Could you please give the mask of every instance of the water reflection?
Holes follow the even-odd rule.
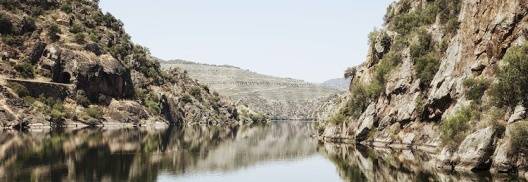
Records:
[[[224,172],[237,170],[264,161],[301,159],[316,153],[316,144],[309,139],[309,123],[299,122],[295,123],[279,123],[268,126],[258,127],[223,128],[198,126],[185,128],[172,128],[162,131],[151,131],[134,129],[112,130],[81,130],[62,132],[36,133],[20,133],[7,131],[0,133],[0,181],[133,181],[155,181],[160,174],[180,175],[216,171]]]
[[[442,171],[435,167],[433,157],[426,153],[404,150],[374,149],[342,144],[319,144],[310,137],[312,124],[304,122],[278,122],[269,126],[228,128],[196,126],[185,128],[171,128],[159,131],[136,129],[106,130],[84,130],[25,133],[10,131],[0,132],[0,181],[155,181],[161,179],[191,181],[259,181],[270,181],[273,176],[278,181],[335,181],[340,179],[344,181],[502,181],[519,180],[508,176],[485,174],[461,174]]]
[[[447,181],[523,181],[513,176],[502,174],[492,175],[489,173],[456,173],[442,170],[436,167],[433,155],[428,153],[408,150],[395,150],[383,148],[375,148],[375,149],[358,146],[342,144],[319,144],[318,151],[328,159],[334,163],[341,178],[345,181]]]

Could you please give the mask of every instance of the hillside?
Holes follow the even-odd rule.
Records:
[[[98,1],[86,0],[75,1],[71,0],[27,0],[15,1],[0,1],[0,52],[1,56],[0,69],[0,127],[21,129],[42,127],[124,126],[134,126],[201,123],[214,124],[237,124],[240,117],[237,108],[226,99],[209,91],[206,87],[191,79],[183,71],[176,69],[162,71],[156,59],[152,58],[147,48],[132,43],[129,36],[123,28],[123,23],[108,13],[104,15],[98,6]]]
[[[424,1],[420,0],[401,0],[394,3],[388,8],[383,27],[370,34],[370,49],[365,62],[346,71],[345,75],[352,80],[348,95],[334,102],[341,102],[333,112],[332,116],[319,124],[320,128],[319,133],[321,140],[328,142],[343,141],[380,147],[401,148],[410,148],[435,152],[435,166],[449,170],[468,171],[522,172],[528,170],[526,156],[528,152],[528,122],[525,115],[528,95],[528,45],[527,41],[528,13],[528,2],[524,0],[513,0],[509,1],[491,0],[480,1],[464,0],[449,1],[445,0]]]
[[[247,105],[253,109],[267,114],[274,119],[312,119],[313,104],[317,103],[317,99],[329,96],[340,92],[339,90],[321,86],[303,81],[287,78],[281,78],[260,74],[232,66],[224,65],[212,65],[200,64],[187,61],[175,60],[169,61],[161,62],[161,67],[167,69],[176,67],[187,71],[190,77],[196,79],[201,83],[207,85],[219,93]]]
[[[348,90],[348,89],[350,85],[350,79],[340,78],[334,78],[336,79],[331,79],[323,82],[323,83],[319,84],[322,86],[336,89],[341,90]]]

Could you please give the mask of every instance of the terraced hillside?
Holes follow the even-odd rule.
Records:
[[[169,61],[161,61],[161,65],[163,69],[167,69],[177,67],[187,71],[191,78],[195,78],[201,83],[209,86],[216,91],[222,94],[249,106],[257,111],[264,112],[274,119],[314,119],[312,116],[314,106],[319,98],[327,97],[339,93],[339,90],[310,83],[304,81],[287,78],[281,78],[260,74],[229,65],[214,65],[200,64],[192,62],[179,60],[173,60]]]

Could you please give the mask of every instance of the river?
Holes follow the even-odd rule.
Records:
[[[304,182],[353,181],[490,181],[518,180],[509,176],[498,176],[484,173],[460,174],[442,171],[434,167],[431,155],[423,152],[409,151],[396,151],[388,149],[377,149],[341,144],[322,144],[311,138],[312,128],[311,122],[291,121],[277,121],[268,126],[231,128],[198,126],[183,128],[172,128],[160,130],[134,129],[93,129],[35,132],[25,132],[5,131],[0,134],[0,181],[190,181],[194,182],[225,181],[233,182],[262,181],[300,181]]]

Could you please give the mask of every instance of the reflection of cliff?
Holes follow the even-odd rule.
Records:
[[[72,131],[56,133],[33,133],[23,134],[11,132],[0,133],[0,181],[29,181],[33,180],[72,181],[99,181],[103,180],[120,181],[154,181],[161,171],[167,172],[177,175],[210,171],[229,171],[256,164],[261,161],[295,159],[314,154],[316,145],[310,142],[307,135],[307,123],[300,126],[295,126],[288,124],[278,124],[259,128],[216,128],[195,126],[191,128],[181,129],[174,128],[161,131],[127,130],[110,130],[106,131],[92,130]]]
[[[435,167],[433,158],[429,154],[425,153],[408,150],[373,149],[357,146],[342,144],[325,144],[318,147],[318,151],[324,155],[335,164],[340,175],[344,181],[506,181],[511,178],[508,176],[492,176],[489,174],[478,174],[474,173],[468,174],[463,174],[443,171]]]

